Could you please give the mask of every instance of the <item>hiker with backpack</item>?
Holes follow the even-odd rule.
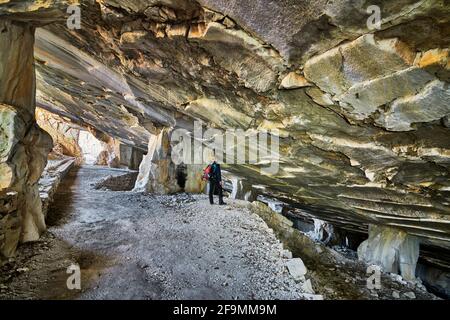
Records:
[[[219,196],[219,205],[225,205],[225,202],[223,200],[223,183],[221,175],[221,170],[220,165],[214,159],[213,162],[206,167],[204,171],[204,179],[209,181],[209,200],[211,205],[215,204],[214,203],[213,196],[216,190]]]

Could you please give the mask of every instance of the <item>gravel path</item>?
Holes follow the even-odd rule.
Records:
[[[287,270],[286,265],[288,254],[273,233],[257,215],[249,211],[245,202],[228,200],[228,206],[210,206],[204,195],[153,196],[123,191],[94,190],[93,183],[110,175],[120,175],[124,172],[88,167],[83,167],[71,171],[61,185],[54,202],[49,212],[49,231],[36,243],[23,246],[17,258],[11,260],[2,273],[0,298],[107,299],[311,299],[311,295],[302,293],[302,282],[296,282]],[[66,269],[72,262],[81,266],[81,290],[68,290],[66,286],[67,274]]]

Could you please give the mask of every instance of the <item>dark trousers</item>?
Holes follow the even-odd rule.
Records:
[[[219,198],[219,204],[222,204],[223,202],[223,194],[222,187],[219,181],[211,180],[209,182],[209,198],[210,204],[212,204],[214,203],[213,196],[216,190],[218,192]]]

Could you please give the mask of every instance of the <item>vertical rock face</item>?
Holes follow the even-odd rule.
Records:
[[[34,28],[26,24],[2,20],[0,24],[0,131],[1,138],[0,143],[0,194],[6,194],[12,191],[17,192],[17,206],[15,211],[5,213],[0,228],[9,230],[4,231],[9,237],[0,240],[0,247],[4,256],[12,255],[19,240],[23,242],[37,240],[40,234],[45,228],[45,224],[38,187],[38,181],[46,164],[48,154],[52,147],[52,139],[48,134],[37,126],[34,115],[35,109],[35,81],[33,47],[34,43]],[[20,232],[13,231],[9,228],[13,228]]]
[[[134,191],[161,194],[167,194],[176,192],[180,189],[177,183],[176,176],[176,167],[172,160],[171,155],[170,130],[169,128],[165,128],[157,135],[150,136],[147,155],[145,155],[139,168],[139,174],[135,186]]]
[[[382,266],[384,272],[388,272],[401,274],[406,280],[414,280],[416,267],[419,255],[419,241],[416,237],[408,235],[407,233],[397,229],[371,225],[369,228],[369,238],[360,245],[358,249],[358,258],[368,263]]]

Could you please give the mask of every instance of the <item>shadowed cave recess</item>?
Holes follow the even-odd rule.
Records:
[[[448,299],[450,295],[450,2],[446,0],[351,1],[301,0],[65,0],[24,1],[0,0],[0,298],[175,299]],[[221,161],[226,207],[209,206],[202,171],[215,154]],[[79,265],[86,288],[76,293],[65,288],[66,267],[72,262]],[[229,132],[234,142],[244,135],[245,162],[239,162],[235,156],[227,157]],[[367,266],[381,267],[381,289],[367,286]],[[371,4],[380,9],[381,25],[375,29],[369,25]],[[252,144],[251,135],[268,132],[269,145]],[[111,277],[113,271],[130,278],[125,291]],[[44,279],[48,287],[36,289],[36,282]],[[80,26],[69,26],[77,18]]]

